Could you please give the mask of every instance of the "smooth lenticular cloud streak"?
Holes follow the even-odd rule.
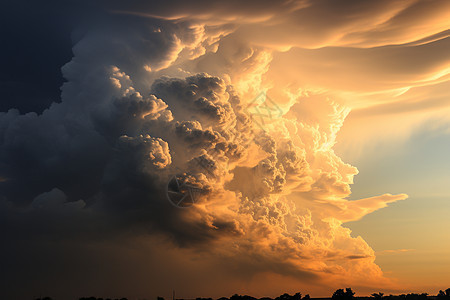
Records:
[[[187,5],[178,1],[170,1],[172,5],[160,7],[156,6],[151,7],[148,3],[140,1],[124,5],[119,2],[109,2],[111,11],[117,13],[141,15],[173,19],[188,19],[203,23],[214,25],[231,23],[239,25],[236,35],[255,44],[264,46],[271,45],[283,48],[296,47],[315,48],[327,46],[346,46],[371,47],[412,42],[437,34],[448,29],[449,23],[449,3],[444,0],[428,2],[424,1],[368,1],[364,2],[350,1],[337,2],[325,1],[283,1],[276,3],[268,1],[247,1],[244,5],[233,1],[225,3],[212,3],[205,1],[197,1]]]
[[[348,115],[363,118],[403,111],[402,103],[429,106],[431,110],[449,106],[445,102],[450,59],[448,52],[449,3],[445,1],[344,1],[339,3],[328,1],[247,2],[240,5],[232,1],[214,4],[202,1],[161,3],[140,1],[99,3],[104,13],[100,19],[87,22],[88,29],[73,47],[74,58],[61,69],[67,81],[62,87],[62,102],[53,104],[41,114],[20,114],[16,109],[0,113],[0,138],[1,232],[9,239],[4,254],[13,257],[6,270],[11,274],[5,282],[13,287],[19,283],[29,288],[19,296],[25,298],[39,290],[40,286],[57,285],[54,293],[78,295],[86,291],[128,295],[137,297],[163,295],[175,288],[182,291],[186,297],[231,295],[236,292],[262,296],[302,290],[322,297],[343,286],[352,286],[364,293],[381,290],[395,291],[406,288],[394,278],[387,277],[375,262],[376,254],[361,236],[354,237],[343,223],[357,220],[394,202],[406,199],[407,194],[390,195],[389,191],[360,200],[348,200],[358,168],[343,161],[333,150]],[[167,200],[168,182],[173,176],[189,186],[197,187],[196,204],[186,209],[177,209]],[[82,280],[90,263],[96,267],[88,279],[105,278],[97,284]],[[439,90],[433,104],[421,102],[429,89]],[[48,273],[36,282],[35,271],[50,261]],[[365,133],[355,129],[346,135],[349,145]],[[21,256],[34,271],[22,277]],[[74,270],[65,278],[56,275],[64,269]],[[405,119],[412,119],[411,108],[404,110]],[[72,281],[80,282],[79,289],[69,286]]]

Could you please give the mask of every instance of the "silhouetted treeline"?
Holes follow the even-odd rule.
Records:
[[[285,293],[274,299],[268,297],[258,298],[260,299],[251,296],[245,295],[240,295],[236,294],[232,296],[229,298],[223,297],[216,300],[310,300],[310,295],[305,295],[302,299],[302,295],[301,293],[297,293],[293,295],[290,295],[286,293]],[[212,300],[212,298],[196,298],[196,300]],[[181,299],[176,299],[179,300]]]
[[[331,297],[331,300],[352,300],[357,299],[361,300],[363,299],[386,300],[450,300],[450,287],[444,291],[440,290],[438,294],[434,296],[430,296],[426,293],[417,294],[413,293],[397,295],[385,295],[381,292],[372,294],[371,297],[355,297],[355,292],[350,288],[336,290]],[[229,298],[223,297],[216,300],[311,300],[310,296],[307,294],[302,297],[302,294],[299,292],[292,295],[285,293],[273,299],[268,297],[256,298],[251,296],[235,294]],[[129,300],[126,298],[113,298],[82,297],[78,300]],[[43,298],[37,298],[34,300],[54,300],[48,296]],[[194,300],[213,300],[213,298],[197,298]],[[157,300],[166,300],[162,297],[157,297]],[[183,300],[185,299],[180,298],[179,298],[173,300]]]
[[[79,298],[79,300],[129,300],[126,298],[113,298],[115,299],[108,298],[104,298],[88,297],[81,297],[83,298]]]
[[[377,299],[392,300],[427,300],[428,298],[428,294],[426,293],[419,294],[411,293],[409,294],[393,295],[383,296],[380,298]]]
[[[105,298],[89,297],[82,297],[78,299],[81,300],[129,300],[126,298]],[[49,297],[46,297],[42,298],[37,298],[34,300],[52,300],[54,299]]]

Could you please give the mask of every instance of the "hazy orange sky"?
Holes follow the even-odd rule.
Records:
[[[300,291],[313,297],[330,296],[335,289],[351,286],[360,296],[380,291],[387,293],[422,292],[433,294],[447,287],[450,277],[450,159],[450,2],[446,0],[311,1],[149,1],[114,1],[74,2],[66,8],[53,2],[37,8],[25,1],[23,6],[10,6],[19,21],[47,17],[37,28],[27,29],[27,21],[18,25],[10,17],[7,54],[16,53],[15,59],[6,62],[2,77],[2,111],[0,115],[0,223],[6,246],[0,251],[4,264],[1,289],[6,296],[20,299],[43,293],[71,297],[94,294],[111,297],[169,297],[175,288],[179,297],[220,297],[239,293],[262,297]],[[184,209],[172,206],[168,198],[172,176],[197,188],[196,204]],[[14,50],[14,35],[25,41],[32,30],[45,34],[30,42],[30,54]],[[52,64],[61,69],[62,79],[52,73]],[[53,80],[62,93],[55,93],[50,84]],[[34,72],[19,62],[29,60]]]

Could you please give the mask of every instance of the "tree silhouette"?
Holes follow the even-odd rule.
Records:
[[[378,292],[380,293],[374,293],[373,292],[372,297],[376,299],[374,300],[381,300],[383,297],[384,293]]]
[[[439,300],[450,299],[450,288],[449,288],[445,290],[445,292],[442,290],[440,290],[437,296],[437,297]]]
[[[334,300],[350,300],[354,298],[354,293],[351,288],[346,288],[345,293],[343,289],[339,289],[334,292],[332,298]]]
[[[292,296],[292,300],[301,300],[302,298],[302,297],[301,293],[297,292],[296,294]]]

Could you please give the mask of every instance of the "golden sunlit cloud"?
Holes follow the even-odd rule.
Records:
[[[218,297],[235,291],[261,296],[302,288],[322,296],[341,286],[355,286],[366,292],[378,290],[399,290],[405,287],[394,278],[386,276],[376,262],[376,256],[406,253],[414,249],[374,250],[362,236],[354,236],[345,223],[358,220],[395,202],[407,199],[409,192],[388,191],[350,200],[352,184],[359,171],[340,157],[334,149],[360,157],[379,150],[376,141],[407,139],[415,127],[438,115],[442,116],[442,123],[448,122],[450,65],[450,3],[446,1],[282,1],[216,2],[193,2],[169,1],[172,5],[134,1],[126,4],[113,1],[105,5],[106,17],[93,22],[73,47],[73,58],[61,70],[66,81],[61,88],[61,102],[53,104],[41,114],[20,114],[18,109],[0,113],[0,154],[7,160],[0,182],[5,191],[0,198],[0,215],[12,215],[7,220],[21,236],[68,236],[58,247],[69,248],[75,240],[84,256],[92,246],[96,262],[103,261],[102,253],[110,247],[109,255],[118,261],[118,269],[128,270],[127,257],[140,267],[130,276],[145,287],[140,292],[162,293],[176,285],[193,297],[201,295]],[[49,245],[37,238],[37,250],[47,253]],[[142,282],[145,274],[153,283]],[[156,271],[150,274],[142,266]]]

